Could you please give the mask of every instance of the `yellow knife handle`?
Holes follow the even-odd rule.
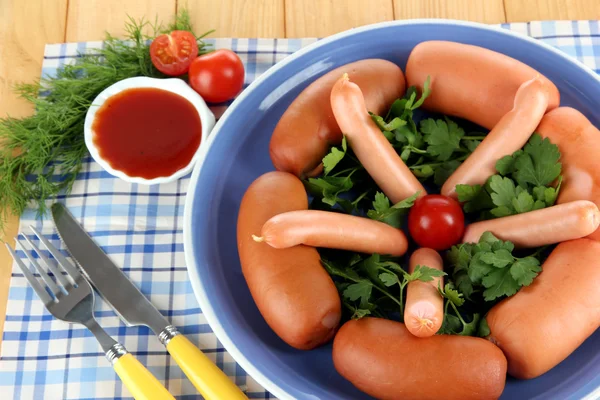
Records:
[[[218,368],[214,363],[183,335],[177,334],[170,339],[166,346],[167,350],[177,363],[185,374],[206,400],[237,400],[248,399],[244,394],[225,373]]]
[[[126,353],[114,361],[113,366],[115,371],[136,400],[175,400],[165,387],[130,353]]]

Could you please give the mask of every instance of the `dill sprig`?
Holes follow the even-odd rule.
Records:
[[[181,10],[172,22],[165,27],[157,23],[152,24],[144,19],[136,20],[130,17],[125,25],[127,34],[124,41],[107,33],[102,48],[90,50],[80,55],[73,64],[63,66],[57,72],[55,77],[42,77],[38,82],[17,85],[15,89],[20,96],[34,105],[36,113],[28,117],[18,118],[7,117],[0,119],[0,232],[4,231],[6,221],[10,213],[20,215],[29,204],[35,206],[39,217],[47,212],[47,201],[61,194],[68,194],[82,167],[82,162],[87,153],[83,131],[85,116],[94,99],[102,90],[116,82],[129,77],[144,76],[159,78],[167,77],[153,66],[149,50],[150,40],[159,34],[173,30],[185,30],[193,32],[188,10]],[[209,51],[208,45],[201,39],[211,31],[197,38],[200,55]],[[149,28],[151,35],[143,34]]]

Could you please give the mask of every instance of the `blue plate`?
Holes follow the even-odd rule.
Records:
[[[369,399],[338,374],[333,367],[330,345],[308,352],[294,350],[279,339],[265,323],[253,301],[241,272],[236,245],[236,227],[237,213],[242,196],[251,182],[261,174],[274,169],[269,157],[268,147],[271,134],[281,115],[292,101],[307,85],[326,72],[343,64],[366,58],[383,58],[395,62],[404,69],[409,53],[417,43],[428,40],[449,40],[481,46],[509,55],[535,68],[554,82],[561,92],[561,105],[569,105],[581,111],[597,126],[600,121],[600,80],[592,71],[556,50],[530,38],[478,24],[438,20],[418,20],[404,22],[398,21],[373,25],[341,33],[318,42],[292,55],[276,65],[249,86],[229,108],[216,126],[193,173],[186,202],[184,234],[186,261],[195,294],[208,321],[218,338],[239,364],[265,388],[282,399]],[[578,399],[588,396],[598,397],[600,384],[600,332],[596,332],[565,361],[541,377],[526,381],[517,381],[509,378],[502,399]]]

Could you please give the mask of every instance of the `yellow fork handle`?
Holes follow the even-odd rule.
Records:
[[[219,369],[216,365],[182,334],[179,334],[170,339],[166,346],[167,350],[177,363],[188,378],[202,395],[207,400],[243,400],[247,399],[243,392],[232,382],[224,372]]]
[[[131,353],[127,353],[116,360],[113,365],[115,371],[136,400],[176,400],[168,391]]]

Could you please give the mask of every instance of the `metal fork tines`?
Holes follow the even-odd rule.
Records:
[[[94,304],[94,293],[89,283],[72,263],[68,260],[38,231],[33,227],[29,227],[57,262],[58,266],[54,265],[27,236],[23,235],[24,239],[34,252],[38,255],[39,259],[34,258],[33,254],[27,250],[23,243],[16,237],[16,242],[26,256],[45,284],[45,288],[7,242],[6,247],[29,283],[50,313],[58,319],[71,323],[78,323],[84,325],[93,333],[105,352],[108,359],[113,363],[120,357],[127,353],[124,347],[110,337],[96,321],[93,314]],[[56,281],[48,274],[45,268],[49,269],[55,277]],[[61,271],[61,267],[65,274]]]

